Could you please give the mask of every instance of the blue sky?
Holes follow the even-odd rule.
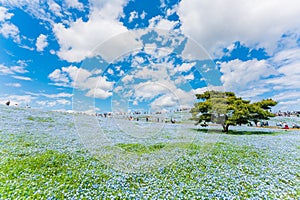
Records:
[[[300,20],[300,2],[296,0],[267,0],[263,1],[229,0],[220,1],[174,0],[131,0],[41,0],[0,0],[0,88],[0,103],[3,104],[9,100],[15,105],[23,107],[28,104],[33,108],[49,110],[69,110],[105,112],[109,111],[122,112],[133,110],[153,111],[158,110],[169,110],[192,106],[195,99],[193,94],[209,90],[223,90],[236,92],[238,96],[254,101],[272,97],[280,103],[273,110],[300,110]]]

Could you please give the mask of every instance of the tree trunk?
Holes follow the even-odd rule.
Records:
[[[254,120],[255,126],[257,126],[258,121],[256,120]]]
[[[226,124],[222,124],[223,130],[223,132],[228,133],[229,128],[229,124],[224,125]]]

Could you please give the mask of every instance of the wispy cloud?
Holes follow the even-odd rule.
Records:
[[[21,87],[21,84],[19,83],[7,83],[4,85],[11,87],[17,87],[15,88]]]
[[[60,93],[54,94],[40,93],[36,93],[28,92],[26,93],[32,96],[40,96],[50,98],[69,98],[73,96],[73,94],[69,93],[62,92]]]
[[[259,61],[256,59],[246,61],[242,61],[237,59],[227,62],[218,63],[220,67],[220,72],[222,73],[221,80],[225,89],[230,91],[234,91],[240,95],[244,95],[244,97],[251,97],[255,96],[260,95],[270,90],[266,88],[266,79],[271,76],[279,74],[274,67],[269,64],[267,60],[261,60]]]
[[[11,76],[14,78],[20,80],[28,81],[32,81],[33,80],[29,77],[21,76]]]
[[[22,66],[11,66],[11,67],[1,64],[0,65],[0,74],[3,75],[7,75],[19,73],[21,74],[29,72],[25,69],[25,67],[21,65]]]

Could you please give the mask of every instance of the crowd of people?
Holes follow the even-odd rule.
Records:
[[[278,122],[280,123],[276,123],[276,126],[284,129],[289,129],[290,128],[286,122]],[[295,123],[293,123],[291,127],[292,128],[294,128],[299,129],[300,127],[300,125],[298,125]]]
[[[141,121],[148,122],[167,123],[171,123],[173,124],[177,122],[175,118],[170,116],[166,116],[168,115],[167,113],[159,112],[149,113],[151,112],[145,112],[133,111],[135,112],[125,113],[119,112],[115,113],[111,112],[103,113],[96,113],[97,118],[98,117],[105,118],[111,118],[127,120],[132,121]],[[182,112],[184,110],[178,110],[179,111],[178,112]],[[176,111],[174,112],[177,112],[177,110]]]
[[[288,117],[300,117],[300,111],[280,111],[280,110],[274,114],[277,116]]]

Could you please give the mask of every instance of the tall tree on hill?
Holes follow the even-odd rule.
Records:
[[[191,109],[192,119],[197,121],[196,124],[204,122],[211,122],[222,125],[223,131],[227,133],[230,125],[236,125],[247,124],[252,120],[256,125],[259,120],[266,120],[270,117],[276,116],[270,112],[271,107],[276,105],[278,103],[270,99],[263,100],[259,102],[252,103],[251,104],[249,100],[245,100],[237,96],[232,92],[208,91],[201,94],[196,94],[196,96],[200,101],[194,104],[194,108]]]

